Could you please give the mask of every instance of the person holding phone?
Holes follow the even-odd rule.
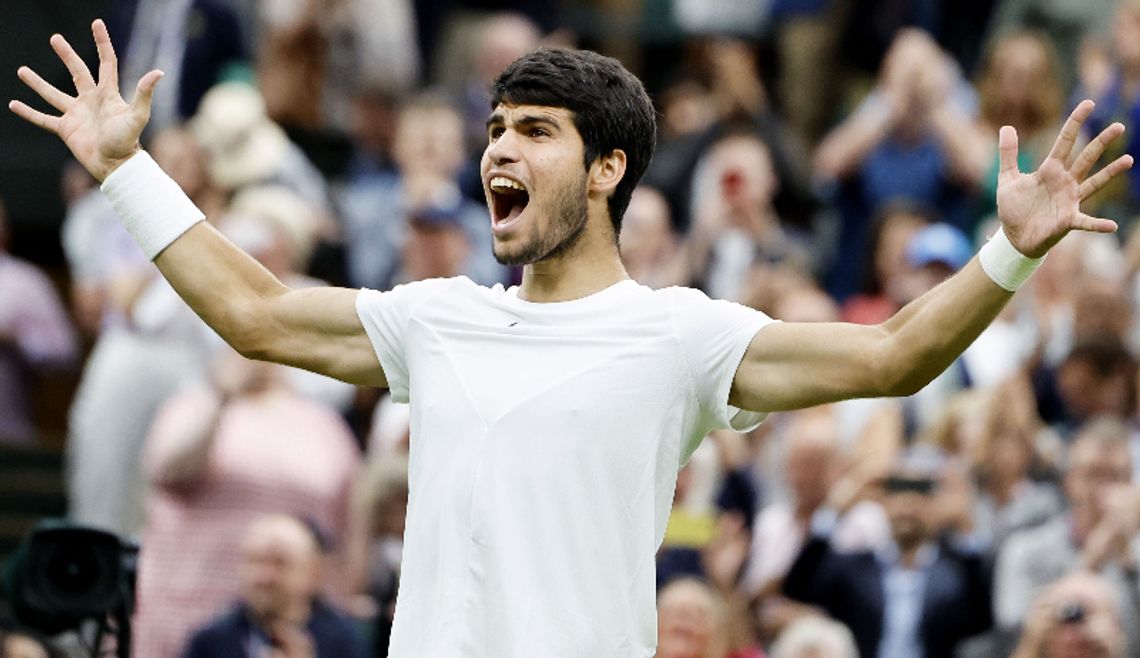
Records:
[[[992,627],[990,580],[981,555],[965,542],[939,536],[936,495],[948,470],[942,454],[927,446],[915,446],[901,454],[880,484],[883,504],[889,518],[892,540],[879,550],[842,553],[833,548],[829,537],[837,519],[836,511],[823,507],[812,518],[812,537],[804,546],[784,581],[784,594],[790,598],[820,607],[852,630],[861,655],[883,658],[951,658],[959,643]]]

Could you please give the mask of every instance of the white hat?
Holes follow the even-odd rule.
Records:
[[[208,172],[214,183],[223,189],[230,190],[268,179],[280,168],[287,151],[288,140],[283,130],[267,116],[263,99],[257,90],[243,83],[226,82],[214,86],[204,97],[196,114],[190,122],[191,128],[208,155]]]

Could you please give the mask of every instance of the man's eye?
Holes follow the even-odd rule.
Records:
[[[530,137],[546,137],[551,135],[546,129],[542,128],[532,128],[530,132]]]
[[[504,130],[502,127],[496,127],[489,130],[489,138],[493,141],[499,138],[503,134]]]

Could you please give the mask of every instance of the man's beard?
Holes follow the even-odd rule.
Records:
[[[552,204],[555,211],[551,225],[544,230],[539,227],[534,236],[513,253],[503,253],[493,248],[494,255],[499,264],[511,266],[532,264],[541,260],[553,258],[563,255],[579,242],[584,232],[587,222],[587,196],[585,186],[585,171],[578,180],[565,186],[557,195]],[[529,221],[537,223],[539,219],[536,207],[536,216]]]

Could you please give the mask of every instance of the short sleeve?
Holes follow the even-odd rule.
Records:
[[[763,313],[736,303],[708,298],[704,293],[693,289],[673,288],[672,314],[682,351],[699,399],[706,426],[709,430],[727,428],[743,432],[752,430],[766,417],[765,413],[741,410],[728,404],[728,399],[736,372],[752,339],[760,329],[774,321]]]
[[[405,403],[409,401],[409,378],[407,352],[407,334],[410,321],[416,311],[421,305],[444,292],[455,279],[432,279],[399,285],[385,292],[361,288],[356,300],[357,313],[381,365],[393,400]]]

